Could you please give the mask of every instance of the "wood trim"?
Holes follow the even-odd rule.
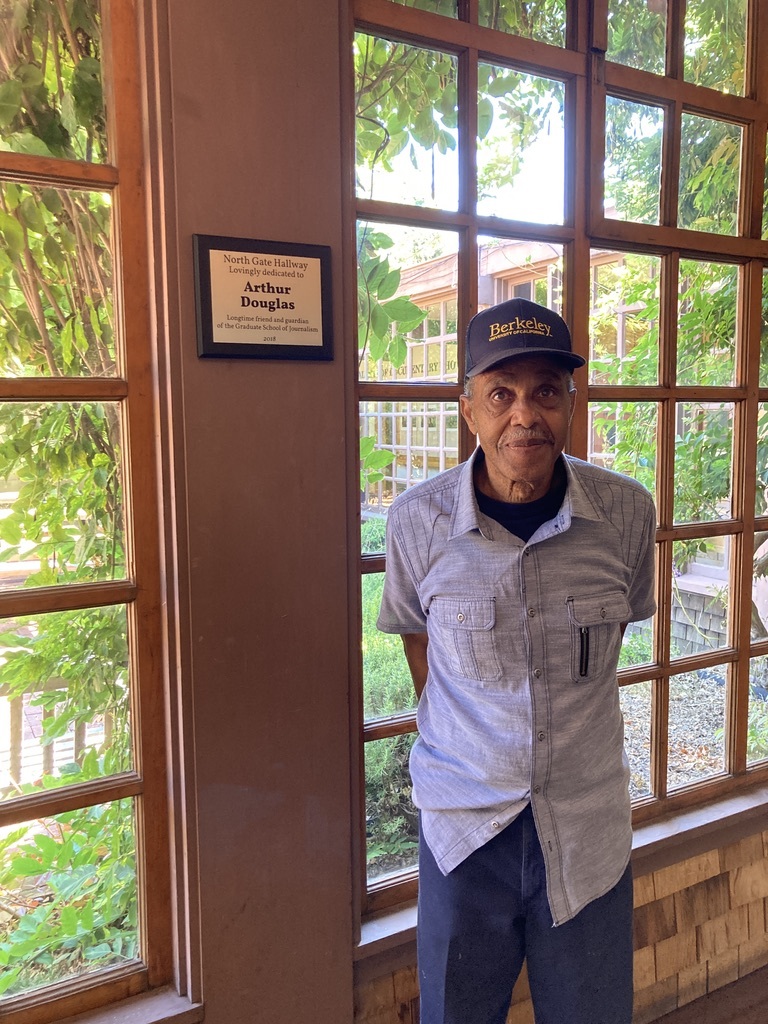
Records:
[[[145,783],[136,805],[137,844],[140,852],[139,864],[141,932],[150,988],[172,981],[173,947],[170,908],[167,757],[165,743],[165,671],[163,663],[159,497],[154,369],[157,360],[150,343],[153,335],[149,301],[151,260],[147,226],[143,115],[144,100],[139,73],[141,65],[137,12],[134,4],[110,3],[105,19],[111,51],[120,48],[120,60],[110,60],[113,110],[110,139],[120,170],[120,185],[116,199],[117,295],[119,336],[129,393],[124,416],[126,463],[126,520],[133,527],[128,532],[128,564],[134,567],[138,591],[129,613],[129,630],[135,723],[136,768]]]
[[[33,184],[40,183],[49,183],[53,185],[66,185],[89,190],[111,191],[118,183],[118,172],[115,166],[67,160],[51,157],[32,156],[2,151],[0,155],[0,178]]]
[[[135,963],[127,967],[107,969],[94,976],[63,982],[43,990],[4,1000],[3,1013],[11,1020],[19,1020],[26,1024],[48,1024],[52,1021],[62,1023],[62,1018],[96,1009],[110,1002],[128,999],[146,991],[148,986],[147,971],[142,965]]]
[[[585,74],[585,55],[577,51],[499,32],[488,28],[409,7],[394,7],[386,0],[355,0],[356,25],[362,30],[422,45],[448,48],[457,53],[469,48],[478,52],[483,60],[488,58],[507,62],[522,70],[538,70],[545,65],[551,73],[566,77]]]
[[[14,824],[34,818],[56,815],[95,804],[136,797],[141,794],[143,787],[142,780],[134,770],[119,776],[112,776],[86,783],[48,790],[32,795],[12,798],[0,804],[0,827]]]
[[[135,600],[137,593],[137,586],[129,580],[104,583],[82,584],[12,590],[0,592],[0,617],[40,614],[52,611],[72,610],[119,604],[127,604]]]
[[[118,378],[28,378],[0,378],[0,401],[120,401],[128,395],[127,382]]]

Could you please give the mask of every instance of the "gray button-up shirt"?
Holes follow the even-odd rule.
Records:
[[[386,579],[378,626],[384,633],[428,633],[428,680],[418,706],[419,736],[410,755],[414,800],[421,811],[424,836],[444,874],[499,832],[531,802],[546,864],[550,906],[555,924],[562,924],[615,885],[626,867],[631,851],[629,780],[616,675],[622,624],[653,615],[655,512],[650,494],[636,481],[563,455],[568,477],[566,495],[559,512],[525,543],[479,511],[474,493],[473,468],[478,452],[467,462],[409,490],[394,502],[388,516]]]

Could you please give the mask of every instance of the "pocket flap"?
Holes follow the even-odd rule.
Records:
[[[626,595],[620,592],[616,592],[607,594],[586,596],[579,598],[568,598],[569,615],[573,623],[579,626],[592,626],[604,623],[620,623],[629,621],[631,610]]]
[[[441,626],[454,629],[464,629],[487,630],[493,628],[495,621],[495,598],[475,598],[459,599],[440,597],[434,597],[429,608],[429,614],[434,616]]]

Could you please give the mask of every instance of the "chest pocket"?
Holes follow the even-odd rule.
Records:
[[[620,623],[628,622],[631,612],[625,593],[615,592],[566,599],[571,627],[571,677],[575,682],[586,681],[597,678],[609,659],[618,657],[621,640]]]
[[[495,681],[501,677],[501,667],[497,654],[494,632],[495,622],[495,598],[471,598],[461,599],[442,597],[434,597],[429,608],[429,614],[433,629],[430,631],[442,647],[453,670],[466,678],[477,681]]]

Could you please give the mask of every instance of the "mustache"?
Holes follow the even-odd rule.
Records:
[[[501,445],[522,441],[540,440],[549,443],[553,443],[554,439],[553,435],[548,431],[540,428],[528,430],[521,428],[514,428],[504,433],[498,442]]]

